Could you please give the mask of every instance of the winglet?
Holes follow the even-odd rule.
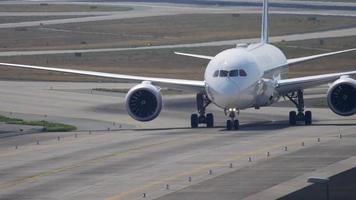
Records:
[[[269,30],[268,19],[269,11],[268,0],[263,0],[263,7],[262,18],[262,22],[261,39],[261,43],[268,43]]]

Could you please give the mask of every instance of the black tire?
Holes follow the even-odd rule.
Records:
[[[206,123],[208,128],[213,128],[214,126],[214,118],[213,114],[209,113],[208,113],[206,117]]]
[[[228,130],[232,130],[233,126],[233,124],[231,120],[227,120],[226,123],[226,129]]]
[[[192,114],[191,117],[191,128],[197,128],[199,123],[198,115],[196,114]]]
[[[307,125],[311,125],[312,123],[312,112],[310,111],[306,111],[305,114],[305,124]]]
[[[235,130],[239,130],[239,125],[240,127],[239,122],[239,120],[234,120],[234,122],[233,126]]]
[[[295,111],[291,111],[289,114],[289,124],[292,125],[296,125],[296,120],[297,116]]]

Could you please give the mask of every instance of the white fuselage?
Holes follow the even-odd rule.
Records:
[[[281,71],[275,66],[281,66],[286,64],[287,60],[283,52],[273,45],[260,43],[259,44],[241,45],[236,48],[226,50],[220,53],[213,58],[208,65],[205,73],[206,91],[211,101],[216,105],[225,109],[244,109],[252,107],[257,107],[266,106],[278,101],[279,97],[278,93],[274,90],[276,82],[281,76]]]

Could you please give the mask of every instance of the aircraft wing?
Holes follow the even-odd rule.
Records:
[[[107,78],[118,79],[124,81],[132,82],[149,81],[158,85],[162,86],[166,86],[172,88],[182,89],[194,91],[199,91],[204,90],[205,86],[205,81],[188,80],[180,79],[158,78],[149,77],[135,76],[119,74],[108,73],[89,71],[71,69],[57,68],[47,67],[28,65],[19,64],[5,63],[0,63],[0,65],[10,67],[33,69],[49,71],[68,73],[83,75],[93,76]]]
[[[356,75],[356,71],[351,71],[349,72],[335,73],[329,74],[310,76],[303,77],[297,78],[293,78],[289,79],[279,80],[277,84],[276,89],[281,95],[291,92],[296,91],[300,89],[304,89],[324,84],[332,82],[338,79],[342,76],[351,75]]]
[[[295,58],[289,59],[288,58],[286,63],[282,65],[274,67],[273,69],[264,72],[267,74],[271,72],[273,73],[274,70],[280,68],[288,67],[289,66],[298,64],[314,60],[322,58],[336,55],[351,52],[356,51],[356,48],[352,48],[354,49],[349,49],[345,50],[332,52],[321,54],[314,55],[310,56]]]
[[[210,56],[201,55],[193,54],[185,53],[177,52],[173,52],[177,55],[178,55],[190,57],[198,58],[202,59],[211,60],[214,58]]]
[[[340,54],[349,52],[356,51],[356,48],[352,48],[354,49],[349,49],[345,50],[332,52],[321,54],[311,56],[296,58],[292,59],[288,59],[287,62],[288,64],[286,65],[292,65],[317,59],[326,57]]]

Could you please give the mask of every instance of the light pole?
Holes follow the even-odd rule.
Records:
[[[307,182],[317,184],[322,184],[324,185],[325,183],[326,187],[326,200],[330,200],[329,185],[330,178],[329,180],[329,178],[315,177],[309,177],[307,181]]]

